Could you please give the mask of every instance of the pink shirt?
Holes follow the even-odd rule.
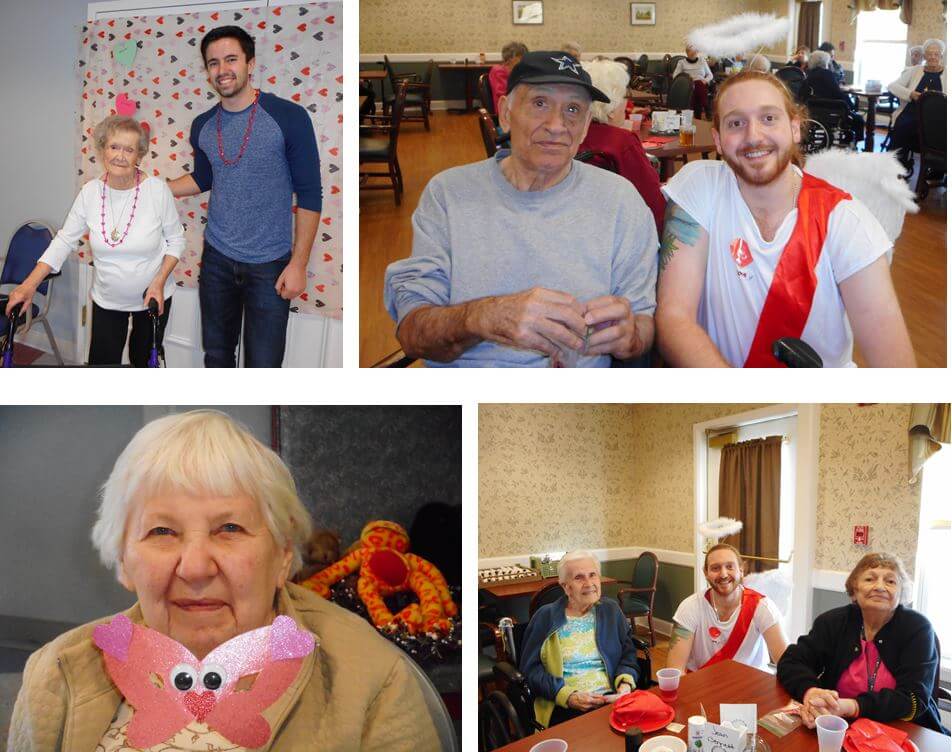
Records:
[[[836,689],[840,696],[846,698],[855,698],[859,695],[869,691],[869,679],[875,675],[872,691],[878,691],[882,689],[893,689],[897,686],[895,679],[889,670],[880,660],[878,651],[873,641],[861,640],[861,653],[848,667],[839,678]]]
[[[498,101],[500,97],[506,93],[510,69],[504,65],[497,64],[491,67],[489,73],[489,82],[492,95],[494,109],[498,114]]]

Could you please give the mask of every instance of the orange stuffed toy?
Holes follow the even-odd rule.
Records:
[[[457,616],[458,610],[450,595],[446,581],[437,568],[429,562],[413,554],[407,553],[410,541],[407,532],[398,524],[388,521],[372,521],[363,528],[359,542],[353,550],[338,561],[300,583],[325,598],[329,598],[331,585],[359,570],[357,592],[366,607],[375,626],[382,629],[403,622],[412,635],[421,631],[448,634],[452,627],[448,617]],[[387,608],[383,597],[409,590],[420,600],[408,606],[395,615]]]

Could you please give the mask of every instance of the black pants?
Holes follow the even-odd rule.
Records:
[[[89,365],[121,365],[123,351],[126,344],[129,317],[132,316],[132,330],[129,342],[129,352],[130,360],[135,367],[147,367],[152,343],[152,323],[147,310],[132,312],[110,310],[101,307],[93,301],[92,330],[89,357]],[[170,312],[171,297],[165,300],[163,314],[159,317],[158,336],[158,343],[160,347]]]

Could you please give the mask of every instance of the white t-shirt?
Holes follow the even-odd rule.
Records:
[[[733,170],[723,161],[698,160],[683,166],[662,190],[709,233],[709,242],[706,277],[698,310],[698,321],[731,366],[740,367],[745,363],[775,269],[795,226],[798,209],[792,209],[770,242],[765,241],[740,191]],[[864,205],[854,199],[838,202],[830,216],[827,237],[816,268],[817,284],[812,306],[801,339],[816,350],[826,367],[852,366],[853,339],[838,285],[889,251],[892,245],[879,223]]]
[[[91,297],[102,308],[121,311],[140,311],[145,309],[142,296],[160,268],[165,255],[180,258],[185,246],[183,227],[177,212],[172,194],[165,181],[151,176],[143,178],[133,220],[126,238],[115,249],[104,242],[101,228],[102,180],[98,178],[90,181],[81,189],[62,227],[39,260],[49,265],[57,272],[76,247],[87,231],[94,259],[94,278]],[[107,237],[117,223],[120,238],[125,232],[134,199],[134,187],[124,192],[106,188],[105,223]],[[173,276],[169,274],[164,290],[167,299],[175,288]],[[118,221],[114,222],[113,211]]]
[[[691,77],[692,81],[701,81],[708,82],[713,79],[713,75],[705,59],[699,55],[693,64],[686,58],[679,59],[672,74],[672,79],[677,77],[682,72],[686,73]]]
[[[739,605],[725,622],[720,621],[714,608],[702,593],[695,593],[681,602],[674,616],[675,622],[694,633],[692,649],[686,665],[687,670],[696,670],[705,664],[727,641],[740,613]],[[761,634],[783,619],[778,607],[765,595],[758,604],[749,629],[733,660],[764,670],[769,662],[769,654]]]

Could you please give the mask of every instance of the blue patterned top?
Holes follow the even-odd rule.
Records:
[[[568,617],[565,625],[559,629],[558,635],[563,664],[563,676],[566,686],[575,691],[602,693],[611,692],[610,680],[595,641],[595,613],[593,608],[582,617]]]

